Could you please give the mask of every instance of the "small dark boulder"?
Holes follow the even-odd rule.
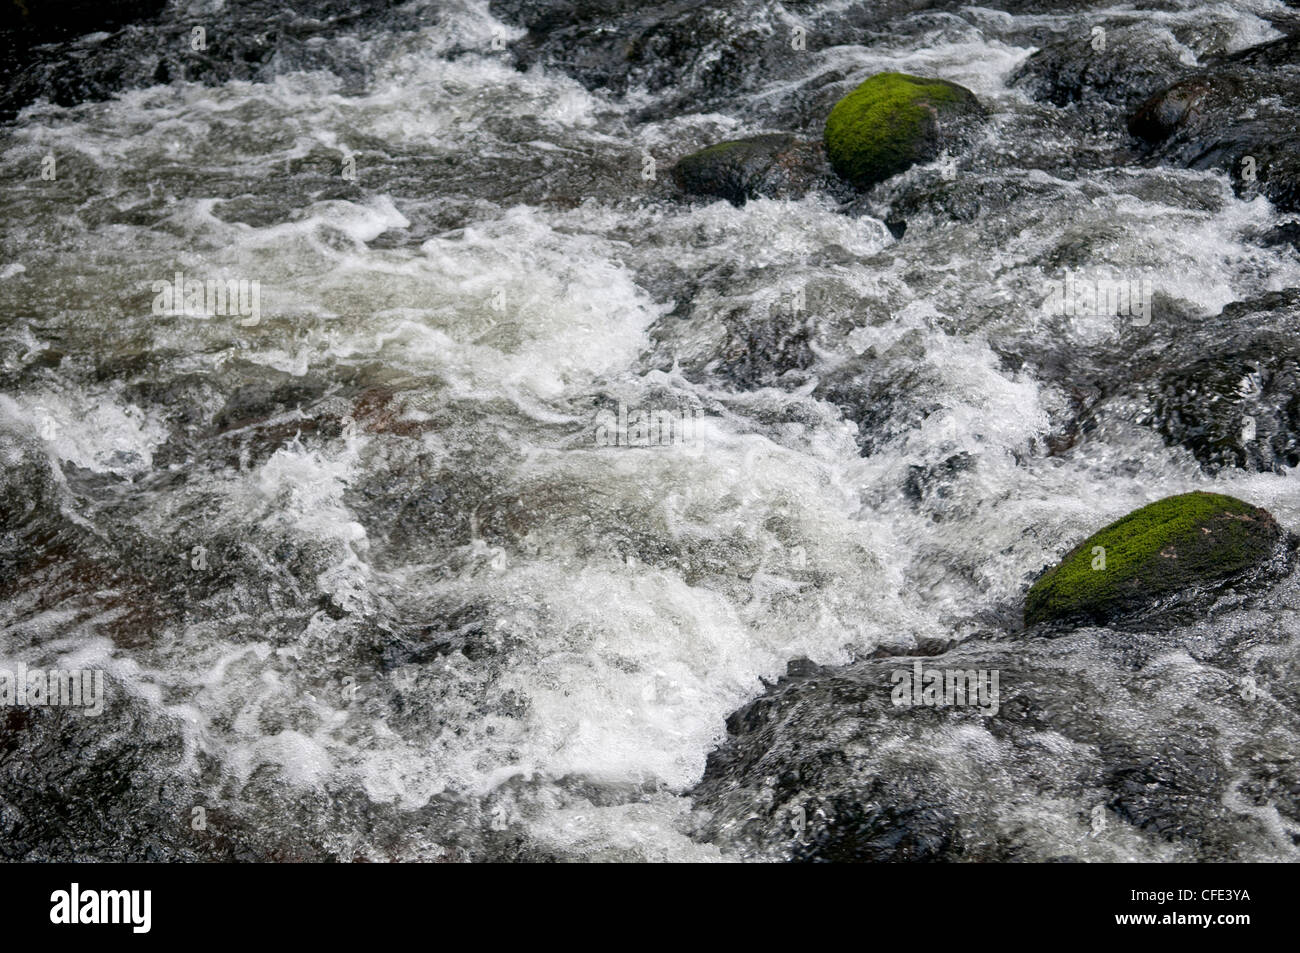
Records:
[[[823,182],[828,172],[824,150],[819,143],[800,140],[789,134],[771,133],[717,144],[685,156],[673,168],[673,178],[679,188],[689,194],[724,198],[738,206],[755,197],[798,198]]]
[[[1180,133],[1187,138],[1208,134],[1217,117],[1242,99],[1248,88],[1243,79],[1226,75],[1201,75],[1178,81],[1153,94],[1138,107],[1128,121],[1128,130],[1134,136],[1151,145],[1157,145]]]
[[[197,26],[181,4],[168,4],[163,0],[76,0],[15,3],[0,0],[0,72],[0,120],[10,119],[23,108],[41,98],[61,107],[108,99],[125,90],[182,80],[216,86],[230,81],[267,82],[288,71],[327,70],[341,79],[349,96],[361,92],[369,70],[358,43],[343,39],[349,34],[418,29],[427,24],[427,12],[402,10],[399,0],[377,0],[359,5],[351,0],[297,0],[292,5],[269,0],[228,0],[222,5],[219,36],[210,35],[202,52],[191,49],[192,30]]]

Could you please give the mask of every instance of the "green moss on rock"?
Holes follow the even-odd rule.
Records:
[[[1109,525],[1079,544],[1030,588],[1025,601],[1024,618],[1028,626],[1053,619],[1102,622],[1158,605],[1163,601],[1213,589],[1247,577],[1278,552],[1283,532],[1269,512],[1229,496],[1200,491],[1162,499],[1139,509]]]
[[[944,144],[944,129],[952,122],[984,114],[971,90],[944,80],[923,78],[899,73],[883,73],[872,76],[833,106],[826,123],[825,141],[830,161],[836,172],[862,189],[904,171],[915,163],[935,159]]]

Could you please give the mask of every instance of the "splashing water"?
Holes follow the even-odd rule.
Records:
[[[269,78],[205,85],[178,79],[67,108],[37,102],[1,131],[0,452],[25,505],[0,607],[7,660],[107,671],[114,701],[103,719],[77,729],[87,751],[141,741],[134,789],[162,788],[166,804],[122,803],[147,825],[202,804],[230,831],[259,831],[264,857],[723,860],[735,855],[692,837],[689,796],[734,712],[799,657],[832,666],[932,639],[960,639],[1017,609],[1033,574],[1101,524],[1160,496],[1208,486],[1267,507],[1285,526],[1300,527],[1292,473],[1202,472],[1188,453],[1122,416],[1069,452],[1048,451],[1073,414],[1068,373],[1048,374],[1049,356],[1124,351],[1124,327],[1042,314],[1045,261],[1139,272],[1187,318],[1154,334],[1214,337],[1208,319],[1229,302],[1300,283],[1295,252],[1252,240],[1277,219],[1265,200],[1240,200],[1217,174],[1103,163],[1123,129],[1083,136],[1008,81],[1046,33],[1079,28],[1082,12],[1003,13],[970,6],[900,17],[889,32],[811,48],[798,62],[759,70],[734,103],[668,108],[694,86],[635,84],[622,97],[590,90],[552,65],[516,70],[504,51],[526,32],[485,2],[422,4],[413,29],[379,29],[347,40],[366,74],[361,88],[328,70],[285,67]],[[823,97],[828,74],[844,85],[886,68],[943,76],[973,88],[993,116],[967,168],[918,167],[882,187],[882,197],[945,182],[951,203],[918,207],[901,241],[884,225],[884,205],[846,214],[830,197],[685,204],[662,181],[672,160],[705,142],[761,132]],[[1193,61],[1203,32],[1231,51],[1277,36],[1260,3],[1170,4],[1155,17]],[[175,276],[258,282],[261,315],[155,313],[153,284]],[[694,422],[687,439],[628,446],[594,438],[620,410]],[[177,821],[171,853],[221,854]],[[752,15],[773,30],[803,13],[755,0]],[[1254,621],[1296,635],[1294,615],[1280,605]],[[951,737],[996,764],[1011,756],[989,741]],[[994,195],[1005,201],[965,217],[944,210]],[[1105,839],[1075,846],[1112,859],[1125,851]],[[44,156],[57,157],[57,179],[36,173]],[[1045,813],[1042,840],[1067,837]]]

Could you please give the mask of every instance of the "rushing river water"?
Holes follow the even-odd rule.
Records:
[[[3,833],[9,857],[737,860],[751,853],[709,835],[691,795],[734,713],[802,657],[825,667],[1016,625],[1025,589],[1039,571],[1100,525],[1160,496],[1206,487],[1254,502],[1300,530],[1300,499],[1290,468],[1209,470],[1150,425],[1126,378],[1178,348],[1215,348],[1214,316],[1230,303],[1300,285],[1295,249],[1259,241],[1281,218],[1265,198],[1238,196],[1222,173],[1144,164],[1133,157],[1119,108],[1039,102],[1011,77],[1051,37],[1141,26],[1187,62],[1269,41],[1298,12],[1272,0],[1157,5],[732,3],[708,7],[704,27],[672,33],[606,84],[592,80],[580,31],[542,49],[534,5],[445,0],[387,9],[263,59],[256,73],[203,84],[175,75],[72,106],[37,100],[0,131],[0,438],[6,508],[0,624],[7,663],[105,671],[103,716],[53,711],[9,716]],[[674,160],[708,143],[776,129],[818,138],[828,106],[868,75],[888,69],[947,78],[975,91],[990,117],[969,153],[909,171],[847,207],[830,194],[733,204],[683,199],[668,174]],[[1180,848],[1120,831],[1087,837],[1091,800],[1041,797],[1023,836],[1029,858],[1175,859]],[[1174,647],[1138,705],[1163,711],[1162,731],[1255,737],[1249,725],[1197,700],[1214,664]],[[1115,270],[1151,282],[1151,322],[1044,314],[1044,284],[1069,270]],[[1295,650],[1297,591],[1288,579],[1269,600],[1187,628],[1178,646],[1249,628]],[[1294,809],[1254,805],[1239,857],[1296,860]],[[245,282],[219,314],[192,314],[167,297],[176,279]],[[178,45],[202,22],[211,46],[224,43],[222,3],[188,0],[163,14]],[[1269,723],[1267,744],[1296,752],[1295,689]],[[626,445],[647,411],[685,438],[662,445]],[[989,790],[1002,783],[997,745],[963,755],[986,761]],[[1046,775],[1075,758],[1063,745],[1038,754]]]

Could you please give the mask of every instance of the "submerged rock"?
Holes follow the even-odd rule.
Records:
[[[1185,332],[1171,338],[1134,339],[1124,354],[1111,354],[1095,366],[1084,370],[1082,360],[1052,370],[1062,386],[1089,390],[1094,396],[1080,406],[1078,424],[1082,433],[1105,434],[1115,427],[1152,427],[1169,447],[1182,447],[1193,456],[1206,473],[1214,474],[1228,467],[1275,473],[1300,464],[1300,347],[1293,330],[1300,317],[1300,289],[1291,288],[1228,304],[1217,314],[1207,316],[1192,310],[1175,319]]]
[[[942,653],[866,659],[835,669],[792,661],[787,676],[727,719],[727,737],[709,757],[703,779],[693,791],[698,837],[749,860],[899,862],[1037,862],[1081,859],[1116,861],[1229,861],[1294,859],[1300,765],[1290,754],[1297,737],[1294,646],[1288,635],[1248,626],[1207,629],[1150,632],[1080,629],[1049,639],[984,633]],[[984,690],[963,697],[954,690],[958,675],[983,681]],[[918,673],[940,689],[917,705],[914,690]]]
[[[820,184],[827,176],[825,153],[820,143],[804,141],[788,134],[772,133],[717,144],[683,157],[673,169],[674,182],[687,194],[722,197],[736,205],[743,205],[747,200],[761,196],[773,198],[798,198]]]
[[[934,160],[946,148],[961,141],[970,122],[983,116],[983,110],[971,90],[944,80],[923,78],[899,73],[883,73],[870,77],[833,107],[825,125],[825,141],[830,162],[837,173],[862,190],[920,163]]]
[[[1211,474],[1227,466],[1277,472],[1300,463],[1300,347],[1293,330],[1300,315],[1300,289],[1288,289],[1229,304],[1209,322],[1219,340],[1208,353],[1201,347],[1165,354],[1169,369],[1144,388],[1149,409],[1144,423],[1153,423],[1167,443],[1185,446]]]
[[[1165,442],[1185,446],[1208,473],[1230,467],[1279,472],[1300,463],[1300,346],[1289,336],[1264,334],[1170,371],[1155,383],[1151,415]]]
[[[4,552],[13,539],[12,534],[21,530],[39,516],[57,514],[58,504],[58,487],[53,464],[44,450],[31,434],[24,434],[19,429],[9,426],[7,421],[0,428],[0,552]]]
[[[1267,511],[1229,496],[1198,491],[1170,497],[1140,508],[1090,536],[1035,582],[1025,598],[1024,619],[1027,625],[1054,620],[1089,623],[1104,623],[1193,603],[1208,604],[1228,586],[1249,581],[1286,560],[1285,533]]]

